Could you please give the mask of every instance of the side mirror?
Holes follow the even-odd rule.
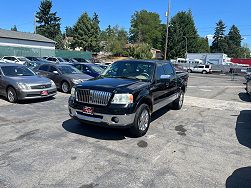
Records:
[[[58,71],[53,71],[53,73],[58,75],[59,74]]]

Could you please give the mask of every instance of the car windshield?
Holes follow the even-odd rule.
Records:
[[[21,57],[16,58],[20,61],[29,61],[27,58]]]
[[[104,68],[103,70],[100,66],[96,65],[91,65],[90,68],[95,72],[99,73],[100,74],[104,72]]]
[[[103,77],[122,78],[135,79],[143,81],[149,81],[152,79],[154,72],[154,64],[152,63],[147,62],[127,61],[119,61],[114,63],[107,68],[102,75]]]
[[[83,73],[74,67],[69,65],[65,65],[63,66],[58,66],[58,68],[61,72],[63,74],[81,74]]]
[[[5,76],[13,77],[22,76],[34,76],[35,74],[30,70],[26,67],[20,66],[4,66],[0,68],[2,69],[2,71]]]

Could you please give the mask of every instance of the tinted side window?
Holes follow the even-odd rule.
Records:
[[[197,68],[204,68],[204,66],[200,66]]]
[[[58,71],[53,65],[52,67],[51,65],[50,70],[49,72]]]
[[[156,73],[155,72],[155,77],[157,81],[160,80],[161,75],[165,75],[165,73],[162,65],[161,64],[157,64]]]
[[[166,75],[175,75],[174,72],[173,68],[170,63],[167,63],[163,65],[164,70]]]
[[[43,65],[39,67],[39,70],[46,71],[48,71],[49,67],[49,65]]]
[[[206,65],[205,68],[209,68],[209,65]]]
[[[77,69],[82,71],[83,67],[82,69],[82,65],[75,65],[75,66]]]

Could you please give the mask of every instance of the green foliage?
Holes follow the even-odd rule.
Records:
[[[178,13],[171,19],[169,30],[168,47],[167,55],[169,59],[170,58],[185,57],[186,51],[186,37],[187,39],[188,54],[189,53],[199,52],[201,46],[205,47],[206,46],[205,42],[200,39],[196,29],[195,25],[191,11],[182,11]],[[164,33],[164,26],[162,26],[162,33]],[[166,39],[163,35],[162,40]],[[164,43],[162,43],[163,48],[161,49],[164,49]]]
[[[73,33],[74,31],[73,38],[72,47],[74,48],[78,47],[83,50],[86,51],[98,51],[100,47],[100,42],[99,38],[100,32],[99,25],[99,21],[98,17],[96,13],[94,14],[93,18],[90,18],[88,14],[86,12],[82,14],[73,28]]]
[[[150,45],[143,43],[135,45],[134,46],[129,48],[128,52],[129,56],[130,56],[136,59],[152,59],[151,47]]]
[[[223,21],[221,20],[219,20],[219,21],[216,25],[215,31],[213,39],[214,39],[212,43],[211,50],[212,53],[226,53],[228,48],[227,41],[225,35],[226,26],[225,25]]]
[[[196,44],[197,42],[197,50],[198,48],[197,53],[210,53],[210,48],[207,36],[206,38],[199,37],[199,39],[198,37]]]
[[[148,44],[155,48],[160,48],[161,46],[161,22],[159,14],[153,12],[149,12],[145,10],[135,12],[131,19],[130,37],[130,41],[133,43],[141,43],[143,42]]]
[[[65,29],[65,35],[68,37],[73,37],[74,36],[74,32],[72,27],[68,26],[66,26]]]
[[[54,41],[55,39],[56,45],[56,49],[58,49],[63,50],[64,48],[63,38],[62,34],[59,34],[55,37]]]
[[[60,27],[60,20],[62,19],[57,16],[57,12],[51,12],[52,6],[52,1],[50,0],[42,0],[39,9],[40,10],[36,12],[36,16],[37,20],[35,21],[39,24],[38,25],[36,29],[37,33],[42,35],[53,40],[54,40],[57,35],[61,34]]]
[[[110,52],[114,55],[126,55],[125,46],[128,42],[128,35],[126,31],[118,26],[113,27],[113,28],[109,25],[107,29],[106,30],[101,32],[101,40],[104,44],[104,49],[106,52]]]
[[[16,25],[14,25],[11,29],[11,31],[18,31]]]

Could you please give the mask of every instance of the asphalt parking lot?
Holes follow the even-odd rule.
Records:
[[[236,77],[233,82],[229,76],[191,74],[184,106],[181,111],[172,111],[167,108],[161,110],[153,115],[151,125],[147,135],[141,138],[130,138],[125,130],[108,129],[83,125],[69,118],[67,107],[68,95],[60,93],[54,98],[49,100],[31,101],[20,104],[11,104],[0,98],[0,187],[56,187],[60,188],[77,187],[85,188],[100,187],[191,187],[251,187],[251,128],[251,101],[245,93],[242,77]]]

